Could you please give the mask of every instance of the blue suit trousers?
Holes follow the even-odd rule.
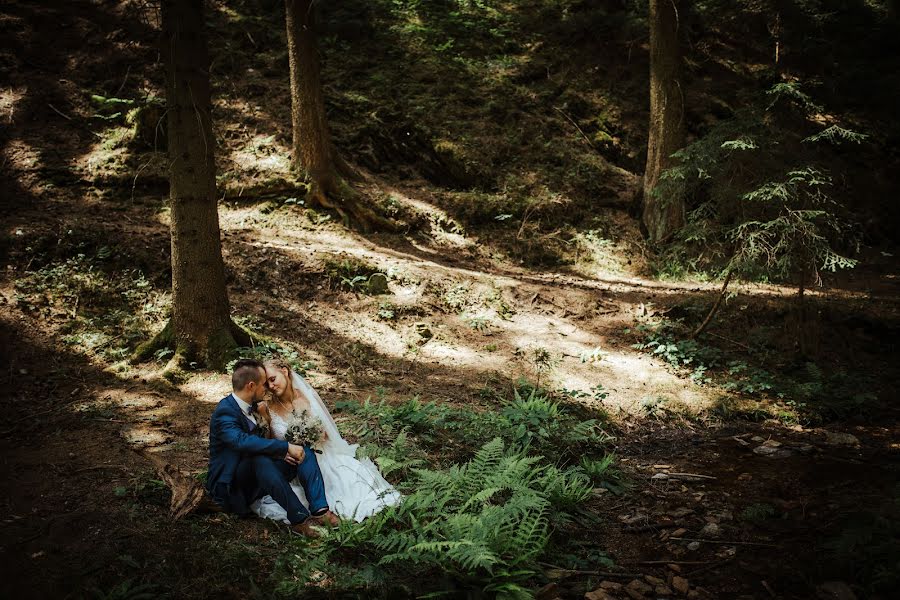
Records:
[[[304,522],[310,515],[323,512],[328,508],[324,485],[315,453],[307,445],[303,462],[295,466],[290,465],[282,459],[264,455],[256,455],[243,457],[237,467],[231,491],[241,493],[246,500],[247,505],[266,495],[270,495],[287,513],[288,520],[293,524]],[[307,510],[292,489],[289,483],[294,477],[298,478],[304,490],[310,506]]]

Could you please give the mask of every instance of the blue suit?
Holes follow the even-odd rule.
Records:
[[[233,396],[229,395],[221,400],[214,411],[210,421],[209,450],[210,457],[206,488],[212,498],[230,512],[247,515],[251,503],[268,494],[285,509],[291,524],[303,522],[311,514],[328,508],[321,473],[314,453],[307,446],[304,461],[297,466],[293,466],[284,461],[288,448],[288,441],[262,438],[253,432],[256,428],[243,412]],[[310,510],[306,509],[288,483],[295,477],[299,478],[310,504]]]

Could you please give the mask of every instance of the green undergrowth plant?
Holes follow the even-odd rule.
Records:
[[[326,260],[323,268],[328,287],[333,290],[344,290],[364,293],[368,291],[368,282],[372,275],[383,272],[375,266],[355,257],[339,259],[332,259]]]
[[[426,451],[439,451],[444,459],[455,460],[470,455],[472,449],[495,437],[502,439],[509,446],[533,453],[557,456],[564,462],[576,461],[585,455],[596,455],[612,438],[605,429],[605,423],[599,418],[582,419],[570,404],[556,400],[538,388],[517,388],[509,400],[502,400],[497,410],[481,410],[432,402],[424,403],[416,398],[395,405],[382,398],[375,401],[367,399],[361,403],[353,401],[339,402],[337,408],[352,417],[354,432],[362,445],[371,444],[370,455],[377,456],[379,452],[376,448],[395,441],[398,434],[404,431],[414,443]]]
[[[758,420],[773,418],[786,423],[819,423],[855,416],[865,416],[873,411],[878,402],[874,381],[870,376],[841,369],[826,370],[809,360],[792,369],[774,369],[765,365],[765,352],[752,347],[748,351],[737,355],[689,337],[689,329],[680,322],[664,319],[656,323],[637,325],[636,330],[642,338],[633,347],[656,356],[667,363],[676,373],[689,379],[697,385],[714,386],[737,397],[758,400],[750,403],[723,398],[717,405],[719,415],[727,418],[740,417]]]
[[[68,258],[50,261],[34,271],[29,271],[15,281],[15,300],[18,307],[27,313],[61,321],[60,329],[64,342],[89,354],[97,355],[111,361],[123,360],[128,356],[132,347],[147,337],[151,331],[165,320],[168,314],[168,294],[156,289],[141,270],[130,268],[120,268],[114,261],[115,250],[108,246],[101,246],[91,254],[80,253]]]
[[[388,595],[388,585],[404,588],[407,595],[459,593],[504,598],[532,598],[531,582],[539,573],[538,562],[551,548],[554,525],[564,522],[590,496],[593,485],[581,467],[560,468],[540,456],[529,455],[524,448],[511,448],[497,437],[477,448],[469,461],[442,469],[421,469],[402,487],[407,493],[400,505],[388,508],[358,525],[345,523],[327,534],[318,546],[299,541],[294,552],[288,552],[279,562],[277,573],[280,592],[296,596],[312,586],[337,591],[367,589],[371,594]]]

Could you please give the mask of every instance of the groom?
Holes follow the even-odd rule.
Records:
[[[242,514],[249,514],[249,504],[268,494],[286,511],[293,533],[310,537],[319,537],[315,526],[326,524],[335,526],[337,519],[328,509],[322,476],[314,453],[283,440],[266,439],[257,435],[257,422],[252,407],[264,397],[266,386],[266,374],[262,364],[254,360],[241,360],[236,363],[232,376],[233,393],[220,401],[211,417],[209,441],[209,467],[206,487],[211,497],[227,511]],[[310,504],[310,511],[305,508],[288,483],[295,477],[299,478]]]

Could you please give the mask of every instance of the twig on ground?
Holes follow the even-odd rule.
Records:
[[[668,560],[650,560],[648,561],[643,561],[620,563],[624,565],[639,565],[643,566],[666,565],[672,564],[675,565],[708,565],[714,561],[690,561]]]
[[[766,547],[771,547],[776,548],[781,546],[775,544],[753,542],[735,541],[715,540],[711,539],[676,537],[671,537],[667,540],[674,541],[681,541],[696,542],[717,544],[724,545],[742,545]]]
[[[748,351],[752,351],[751,347],[747,345],[732,339],[710,331],[706,331],[707,335],[710,335],[731,343],[736,345]]]
[[[671,478],[675,478],[684,477],[689,478],[704,479],[713,480],[718,479],[714,476],[711,476],[699,474],[689,473],[666,473]]]
[[[585,140],[591,149],[595,149],[594,145],[589,138],[575,121],[568,115],[558,107],[553,108],[561,114],[575,127]]]
[[[682,577],[689,578],[709,570],[725,564],[733,560],[733,556],[725,559],[718,561],[713,562],[705,566],[693,570],[683,574]]]
[[[131,65],[128,65],[127,70],[126,68],[126,73],[121,84],[114,94],[114,96],[119,96],[119,95],[127,82],[129,75],[130,75]]]
[[[121,465],[95,465],[74,470],[69,472],[71,474],[77,474],[90,471],[110,469],[113,470],[120,470],[128,472],[129,470],[128,468]]]
[[[51,104],[48,103],[48,107],[50,108],[59,115],[66,119],[67,120],[71,121],[72,119],[71,117],[62,112]]]
[[[575,575],[587,575],[603,577],[611,577],[632,579],[643,577],[643,574],[635,573],[621,573],[593,570],[586,570],[568,569],[547,563],[539,562],[541,566],[558,571]]]
[[[718,310],[726,294],[728,286],[733,276],[733,270],[729,269],[724,280],[720,293],[712,307],[701,324],[690,336],[691,340],[702,334],[712,320],[713,317]]]
[[[626,527],[622,530],[628,533],[639,533],[652,530],[678,527],[678,525],[673,522],[656,522],[644,525]]]

